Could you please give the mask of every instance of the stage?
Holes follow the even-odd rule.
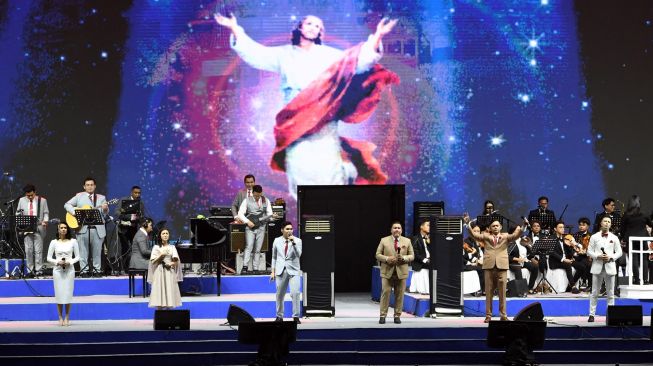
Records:
[[[182,308],[191,310],[190,331],[153,331],[153,310],[147,306],[147,298],[140,296],[128,298],[127,277],[77,279],[70,327],[58,326],[50,279],[0,280],[0,364],[52,362],[70,365],[104,364],[139,365],[146,363],[166,364],[191,363],[195,365],[246,364],[256,358],[256,346],[239,344],[237,340],[237,329],[225,325],[228,306],[232,303],[243,308],[259,321],[269,321],[274,319],[274,287],[267,276],[224,276],[222,282],[222,296],[216,296],[215,276],[199,276],[187,275],[181,287],[183,292],[196,294],[183,297]],[[501,362],[505,350],[488,348],[486,342],[488,324],[483,323],[484,298],[465,297],[464,317],[444,318],[420,317],[407,313],[402,314],[402,324],[378,324],[379,304],[372,299],[372,293],[338,293],[335,297],[336,316],[304,318],[298,328],[297,341],[290,345],[289,364],[495,364]],[[542,363],[646,363],[653,358],[653,344],[650,340],[650,316],[644,316],[644,325],[629,327],[606,327],[604,313],[605,299],[600,300],[599,315],[594,323],[587,323],[588,296],[547,296],[508,299],[509,316],[513,316],[524,306],[535,301],[542,302],[547,323],[545,349],[535,351],[536,359]],[[421,295],[406,294],[407,311],[413,312],[429,298]],[[287,295],[284,316],[290,317],[291,299]],[[645,307],[644,314],[650,314],[650,300],[637,300]],[[618,299],[617,303],[632,303],[633,299]],[[566,313],[582,310],[584,314],[573,316]],[[139,278],[135,288],[140,289]]]

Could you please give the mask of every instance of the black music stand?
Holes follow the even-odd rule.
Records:
[[[121,214],[136,214],[140,216],[141,213],[140,208],[140,200],[133,200],[129,199],[131,200],[122,200],[121,203]]]
[[[88,271],[92,276],[96,273],[93,264],[92,258],[91,229],[97,230],[96,226],[104,225],[104,221],[102,217],[101,213],[99,209],[75,209],[75,217],[78,221],[80,228],[87,225],[88,241],[88,249],[87,268],[80,268],[80,273],[84,273],[84,269],[88,269]]]
[[[548,234],[549,230],[553,230],[555,223],[555,216],[547,211],[543,211],[539,210],[537,214],[533,215],[529,215],[528,219],[530,223],[533,221],[537,221],[541,224],[542,231]]]
[[[542,279],[537,283],[536,288],[542,284],[542,282],[546,282],[553,291],[557,294],[557,292],[550,282],[546,279],[546,275],[549,269],[548,266],[548,258],[549,254],[553,252],[556,246],[559,245],[557,239],[550,239],[540,239],[536,241],[533,245],[533,250],[535,253],[540,255],[540,260],[544,260],[546,265],[544,273],[542,273]],[[542,295],[544,291],[542,288]],[[544,258],[541,257],[544,256]]]
[[[482,228],[482,230],[490,226],[491,223],[495,221],[499,221],[504,228],[507,229],[507,226],[504,225],[505,218],[501,215],[497,213],[493,213],[495,214],[487,215],[481,215],[477,216],[476,221],[477,225]]]
[[[9,216],[10,220],[10,227],[15,227],[15,232],[21,236],[23,241],[23,248],[24,248],[24,240],[27,235],[37,233],[37,216],[21,215],[16,216]],[[25,275],[26,250],[23,249],[21,257],[20,276],[21,279]],[[32,274],[36,273],[35,268],[31,268],[33,269],[28,269]],[[16,239],[18,242],[18,235]]]

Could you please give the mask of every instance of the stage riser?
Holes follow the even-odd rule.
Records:
[[[74,296],[109,295],[129,295],[129,286],[127,277],[109,278],[76,278]],[[259,275],[257,276],[223,276],[221,283],[221,294],[275,293],[275,283],[269,281],[269,276]],[[52,279],[29,279],[25,280],[0,280],[0,297],[54,296],[54,292]],[[210,295],[217,294],[217,282],[215,276],[197,277],[185,277],[180,288],[182,292],[190,292]],[[137,295],[142,295],[142,277],[136,277],[135,288]]]
[[[71,312],[71,319],[78,320],[116,320],[139,319],[153,319],[154,309],[148,307],[147,302],[126,302],[122,303],[83,303],[73,304]],[[244,309],[256,318],[274,318],[276,314],[276,303],[273,299],[269,301],[236,301],[232,302],[214,301],[185,302],[180,309],[190,309],[192,319],[223,319],[227,317],[229,305],[234,304]],[[0,321],[54,321],[58,319],[54,298],[52,304],[0,304]],[[290,300],[284,302],[284,317],[292,317],[292,304]]]

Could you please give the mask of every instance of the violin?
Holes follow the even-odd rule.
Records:
[[[468,253],[473,254],[476,252],[476,249],[468,244],[469,243],[463,242],[463,247],[464,251]]]

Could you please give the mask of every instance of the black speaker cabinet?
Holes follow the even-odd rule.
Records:
[[[230,304],[227,316],[227,320],[230,325],[238,325],[242,322],[255,322],[255,319],[245,310],[233,304]]]
[[[246,224],[229,224],[230,246],[231,253],[242,252],[245,250],[245,232]],[[262,248],[260,252],[268,252],[268,229],[267,227],[264,235],[264,239]]]
[[[528,287],[527,281],[524,279],[517,279],[507,282],[507,297],[523,297],[526,295]]]
[[[190,310],[185,309],[183,310],[155,310],[154,321],[154,330],[190,330]]]
[[[606,323],[609,326],[634,326],[639,325],[640,327],[643,323],[643,311],[641,305],[620,305],[618,306],[614,305],[612,306],[608,306],[607,310]]]

